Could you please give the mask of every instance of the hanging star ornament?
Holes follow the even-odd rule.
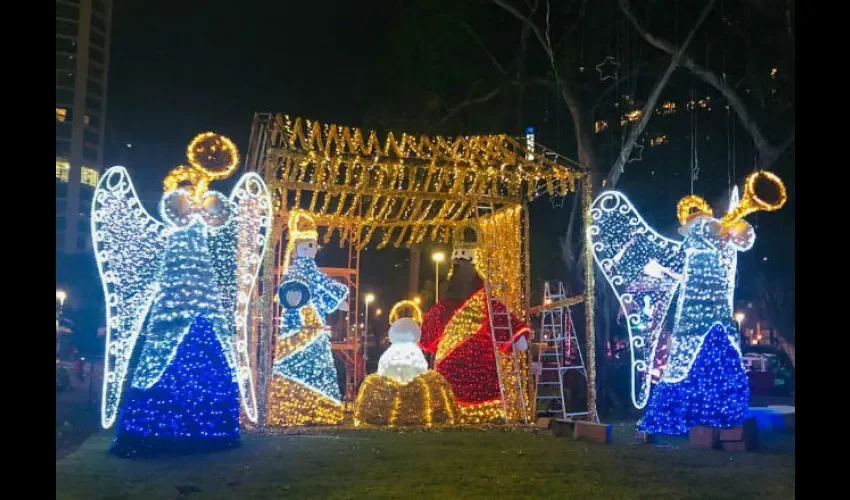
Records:
[[[595,66],[600,75],[600,82],[609,79],[616,79],[618,76],[619,69],[622,64],[613,57],[607,56],[603,61]]]
[[[628,163],[636,161],[642,161],[642,157],[645,145],[636,143],[632,149],[629,158]]]
[[[550,202],[553,208],[562,208],[564,205],[564,197],[560,196],[556,196],[554,197],[550,197]]]

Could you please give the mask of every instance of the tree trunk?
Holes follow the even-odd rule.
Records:
[[[775,331],[781,347],[788,357],[791,362],[792,367],[795,371],[795,346],[786,340],[785,336],[777,328]]]

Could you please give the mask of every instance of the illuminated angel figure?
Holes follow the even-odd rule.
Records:
[[[761,171],[747,178],[744,196],[739,202],[736,188],[733,192],[728,213],[721,219],[713,218],[711,207],[700,197],[690,196],[681,200],[678,209],[682,242],[666,238],[656,232],[645,222],[625,196],[618,192],[604,192],[593,203],[588,238],[597,263],[615,292],[627,320],[632,358],[632,397],[636,408],[648,407],[639,428],[652,433],[684,434],[693,426],[734,427],[742,424],[749,397],[749,386],[742,363],[738,332],[732,319],[737,252],[749,250],[755,241],[754,230],[742,217],[758,210],[777,210],[784,204],[787,196],[781,180],[772,173]],[[679,293],[667,365],[657,387],[651,392],[653,365],[660,330],[677,289]],[[755,183],[761,179],[769,180],[778,192],[778,201],[771,204],[755,196]]]
[[[159,205],[163,224],[152,217],[142,206],[126,169],[114,166],[104,174],[95,191],[92,209],[93,244],[107,304],[106,352],[101,421],[104,429],[119,421],[112,452],[124,456],[133,456],[200,451],[232,447],[239,443],[239,395],[247,418],[256,422],[257,410],[247,348],[246,324],[249,301],[263,254],[272,204],[264,181],[253,172],[242,176],[229,197],[206,189],[209,181],[230,175],[239,163],[236,147],[224,136],[209,133],[200,135],[188,146],[190,166],[178,167],[165,180],[165,192]],[[140,332],[143,338],[127,399],[119,411],[122,389]]]
[[[318,249],[318,234],[313,219],[306,212],[295,210],[290,213],[288,241],[285,249],[283,274],[277,297],[283,311],[280,334],[275,346],[273,375],[268,396],[267,422],[271,425],[282,426],[317,424],[332,425],[341,423],[343,416],[342,398],[333,359],[329,331],[325,328],[324,317],[337,310],[347,310],[348,287],[328,276],[317,267],[315,259]]]

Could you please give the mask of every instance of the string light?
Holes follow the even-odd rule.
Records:
[[[104,292],[106,307],[106,321],[104,369],[104,382],[101,405],[101,426],[110,428],[115,422],[130,359],[141,328],[159,288],[158,276],[162,254],[165,250],[169,230],[144,210],[129,175],[124,167],[117,166],[111,168],[102,176],[93,196],[91,223],[94,252]]]
[[[463,136],[452,139],[402,134],[399,140],[391,132],[382,143],[374,131],[366,133],[358,129],[318,123],[276,114],[273,126],[282,133],[277,148],[280,154],[272,169],[273,187],[277,192],[282,212],[307,206],[315,218],[315,223],[329,228],[325,235],[325,243],[338,231],[341,246],[350,238],[361,250],[382,232],[377,247],[411,245],[428,237],[448,243],[454,227],[472,215],[476,207],[470,198],[491,199],[498,204],[517,204],[543,186],[550,195],[565,195],[574,189],[583,172],[560,164],[530,150],[524,142],[505,135]],[[294,193],[291,205],[288,193]]]
[[[774,210],[786,202],[783,190],[777,203],[768,203],[755,197],[754,179],[763,176],[781,186],[781,181],[774,174],[758,172],[747,179],[743,198],[738,201],[737,192],[733,192],[728,212],[722,220],[713,218],[711,208],[700,197],[688,196],[680,202],[677,212],[684,225],[679,229],[685,240],[678,242],[661,237],[646,224],[625,196],[616,192],[602,193],[593,204],[588,235],[597,263],[616,292],[628,324],[632,349],[633,399],[638,408],[646,404],[660,328],[673,295],[681,283],[667,363],[658,386],[652,394],[642,427],[652,432],[682,434],[694,425],[725,427],[742,425],[749,395],[748,383],[743,368],[737,330],[733,318],[733,308],[737,253],[751,248],[756,237],[752,227],[740,218],[759,209]]]
[[[456,423],[458,409],[449,383],[438,373],[431,369],[413,378],[410,382],[402,384],[393,379],[376,374],[368,375],[362,384],[355,402],[354,419],[355,425],[368,424],[382,426],[431,426],[437,424],[452,424]]]
[[[152,218],[141,205],[126,169],[114,166],[105,173],[94,194],[91,217],[93,245],[107,305],[107,324],[101,423],[105,429],[115,422],[130,358],[143,324],[146,338],[132,383],[134,389],[154,391],[196,318],[201,314],[212,324],[226,360],[238,385],[247,418],[255,422],[257,417],[255,396],[247,347],[247,321],[248,305],[265,248],[266,236],[271,219],[271,200],[266,186],[257,174],[249,173],[241,178],[228,199],[219,192],[205,190],[199,198],[193,197],[194,191],[177,187],[166,191],[160,203],[160,213],[166,225]],[[192,168],[203,169],[205,165],[197,160]],[[166,190],[174,186],[166,182]]]
[[[424,315],[422,330],[422,348],[427,352],[436,352],[435,369],[448,380],[452,387],[459,407],[459,422],[473,424],[503,421],[504,417],[496,363],[485,302],[484,290],[480,287],[465,303],[457,304],[449,300],[442,300]],[[528,335],[529,328],[512,315],[514,339],[505,338],[503,329],[496,329],[496,339],[501,348],[498,360],[503,378],[503,388],[509,408],[509,419],[521,418],[521,404],[529,404],[520,400],[515,368],[509,354],[512,344],[521,337]],[[499,315],[494,322],[498,326],[506,326],[506,317]],[[504,305],[497,301],[495,313],[505,313]],[[527,366],[520,366],[520,373],[527,373]]]
[[[191,141],[187,147],[186,153],[189,164],[197,169],[201,170],[212,180],[223,179],[228,177],[234,173],[239,163],[239,152],[234,143],[228,137],[212,132],[206,132],[198,135]]]
[[[668,310],[679,284],[684,265],[684,256],[681,243],[661,236],[647,224],[624,194],[610,190],[599,195],[592,205],[590,216],[592,223],[588,226],[587,235],[596,262],[609,284],[614,290],[625,316],[630,339],[632,400],[635,408],[643,408],[647,402],[651,386],[649,375],[662,326]]]
[[[422,313],[419,304],[421,300],[417,301],[416,299],[413,300],[403,300],[396,303],[390,310],[389,319],[390,323],[394,323],[396,321],[403,310],[408,309],[412,311],[414,321],[421,325],[422,321]]]
[[[379,359],[377,374],[390,378],[402,384],[407,383],[428,370],[428,364],[417,343],[421,336],[420,327],[413,318],[399,318],[390,326],[389,335],[390,346]]]
[[[639,425],[639,429],[648,433],[673,435],[686,434],[692,426],[700,425],[717,428],[737,427],[742,425],[749,401],[749,385],[746,373],[742,365],[740,354],[728,340],[728,332],[719,324],[710,330],[700,351],[688,375],[678,383],[661,383],[654,389],[646,412]]]
[[[394,317],[402,307],[412,308],[414,318],[403,317],[395,319],[390,327],[389,338],[391,345],[379,360],[377,373],[370,375],[362,384],[355,402],[354,416],[356,426],[363,422],[374,425],[411,425],[454,424],[457,413],[456,402],[450,384],[438,372],[428,369],[428,364],[417,343],[420,339],[421,312],[412,301],[401,301],[392,308]]]
[[[336,310],[347,296],[349,287],[328,276],[317,267],[314,258],[318,249],[315,225],[310,215],[302,212],[290,213],[289,227],[290,237],[285,254],[285,269],[278,292],[279,302],[284,311],[281,320],[281,335],[277,342],[270,392],[268,398],[268,424],[282,426],[317,424],[334,425],[342,422],[342,397],[337,380],[337,374],[331,350],[330,335],[325,326],[324,317]]]
[[[122,411],[116,435],[111,448],[112,453],[124,457],[151,457],[163,454],[183,454],[219,450],[238,446],[240,441],[239,422],[239,390],[219,343],[213,324],[200,314],[180,345],[172,363],[168,365],[156,386],[150,390],[132,388],[128,395],[128,400]]]

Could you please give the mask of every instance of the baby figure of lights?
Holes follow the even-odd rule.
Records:
[[[318,249],[318,235],[314,221],[306,211],[294,210],[289,214],[288,239],[284,257],[284,271],[276,298],[283,310],[280,325],[280,335],[276,340],[273,375],[268,396],[267,424],[278,426],[313,425],[333,425],[341,423],[343,416],[342,398],[332,354],[329,330],[325,329],[324,317],[337,310],[347,310],[348,287],[328,276],[317,267],[315,260]]]
[[[245,419],[256,422],[257,410],[248,354],[246,322],[249,301],[265,247],[271,208],[269,193],[261,178],[252,172],[241,177],[230,197],[207,189],[210,181],[232,175],[238,164],[238,150],[228,138],[210,132],[196,136],[187,149],[189,164],[173,170],[164,181],[164,194],[159,205],[163,224],[149,215],[140,202],[125,168],[113,167],[104,174],[95,191],[91,213],[93,244],[107,304],[106,352],[101,418],[104,429],[119,421],[112,452],[125,457],[210,451],[239,445],[240,393]],[[120,407],[122,389],[140,332],[144,340],[125,403]]]
[[[421,330],[417,321],[412,318],[403,317],[392,322],[389,331],[389,340],[391,345],[384,354],[380,357],[378,365],[378,374],[392,379],[402,384],[407,383],[428,370],[428,364],[418,344],[421,334]]]
[[[392,308],[390,315],[391,324],[389,334],[391,345],[379,360],[377,373],[369,375],[362,384],[355,403],[354,416],[356,426],[363,422],[374,425],[391,426],[428,426],[455,422],[457,410],[454,394],[448,381],[435,371],[428,369],[427,361],[417,343],[421,337],[420,325],[423,316],[414,301],[401,301]],[[402,310],[411,310],[414,317],[399,317]]]
[[[714,218],[711,207],[702,198],[692,195],[681,199],[678,207],[681,241],[666,238],[657,233],[644,221],[624,195],[614,191],[602,193],[593,203],[588,238],[598,265],[617,295],[629,329],[632,360],[632,394],[635,407],[647,409],[639,427],[642,431],[661,434],[684,434],[697,425],[719,428],[742,426],[749,399],[749,384],[743,367],[738,334],[732,310],[738,252],[748,250],[754,245],[754,230],[743,218],[752,212],[777,210],[786,203],[787,195],[782,181],[772,172],[760,171],[747,177],[743,196],[738,200],[737,187],[733,191],[728,212],[720,219]],[[668,309],[677,290],[678,298],[667,364],[662,367],[653,366],[660,333]],[[765,201],[756,194],[756,184],[771,185],[773,201]],[[662,371],[661,381],[653,389],[653,372]]]

